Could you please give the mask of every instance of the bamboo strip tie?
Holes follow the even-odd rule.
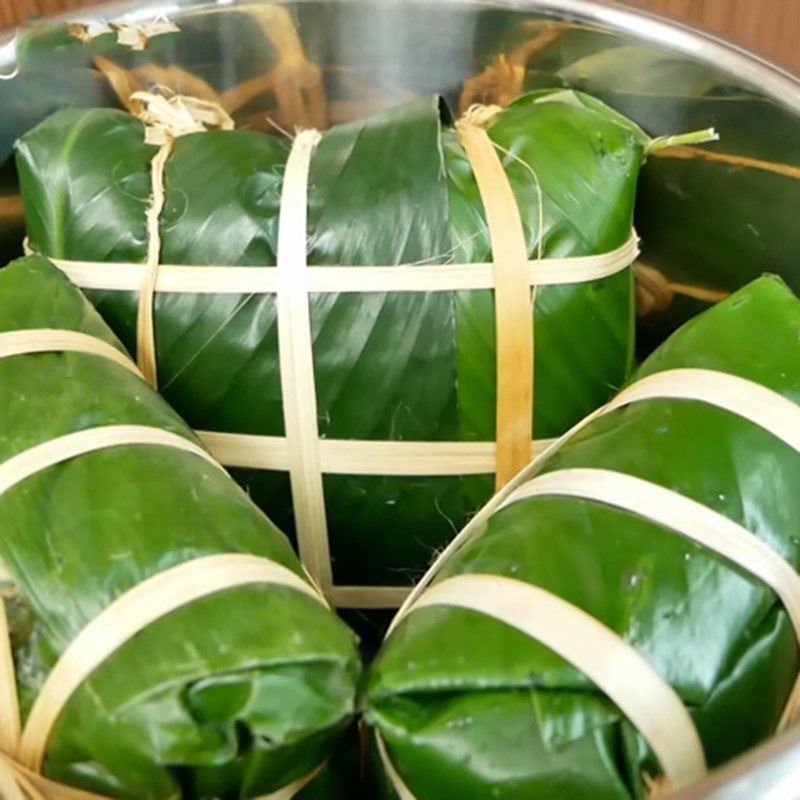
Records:
[[[385,475],[485,474],[492,471],[495,459],[493,443],[358,441],[320,440],[320,460],[323,472],[337,474],[351,473]],[[121,350],[94,337],[75,331],[52,329],[31,329],[0,333],[0,358],[23,354],[58,352],[73,352],[102,356],[140,377],[140,371]],[[201,440],[217,461],[233,466],[285,469],[289,451],[286,438],[277,437],[253,437],[237,434],[219,434],[199,432]],[[371,608],[398,608],[409,593],[410,587],[368,586],[332,586],[330,595],[336,607]],[[546,446],[547,442],[533,442],[534,449]]]
[[[228,589],[254,585],[276,585],[301,593],[327,607],[324,596],[310,583],[282,565],[267,558],[237,553],[225,553],[194,558],[150,576],[122,594],[84,627],[57,660],[35,700],[24,729],[22,725],[8,622],[4,603],[0,597],[0,792],[5,800],[105,800],[109,799],[50,781],[42,776],[47,745],[52,731],[71,697],[96,669],[140,631],[179,608]],[[164,446],[201,459],[224,472],[208,453],[191,440],[167,430],[137,425],[111,425],[81,430],[37,444],[0,463],[0,495],[52,466],[95,452],[123,446]],[[73,330],[33,329],[0,333],[0,359],[36,354],[71,352],[99,357],[139,376],[139,372],[122,351],[104,341]],[[289,800],[320,772],[322,764],[305,777],[259,800]]]
[[[535,475],[548,459],[581,430],[600,417],[634,403],[659,399],[685,400],[703,403],[736,415],[755,424],[800,454],[800,407],[774,391],[738,376],[706,369],[678,369],[652,374],[622,391],[615,399],[580,422],[555,442],[489,502],[443,552],[405,602],[391,624],[387,638],[404,617],[429,605],[448,605],[472,610],[514,627],[545,644],[587,674],[636,726],[653,750],[665,771],[666,785],[678,789],[700,776],[704,768],[702,745],[690,717],[681,716],[666,684],[640,698],[637,692],[643,681],[662,681],[654,672],[648,677],[628,659],[630,646],[610,630],[601,635],[575,617],[576,608],[564,609],[564,601],[530,585],[496,575],[464,575],[434,583],[440,568],[457,552],[480,534],[490,516],[510,504],[538,496],[569,496],[621,508],[706,547],[770,587],[781,602],[790,618],[800,647],[800,575],[775,549],[732,520],[670,489],[625,474],[599,469],[570,469]],[[389,780],[403,800],[416,800],[400,777],[379,736],[379,753]],[[800,716],[800,678],[798,674],[778,729],[791,725]],[[641,713],[650,714],[660,725],[642,727]],[[594,647],[581,654],[581,643],[599,635]],[[530,613],[539,607],[540,615]],[[551,629],[553,620],[561,620]]]
[[[475,107],[455,126],[479,187],[492,247],[492,264],[405,265],[393,267],[308,267],[306,249],[309,163],[320,136],[315,130],[296,135],[287,163],[280,205],[277,267],[250,268],[161,265],[159,220],[164,204],[164,172],[175,137],[212,128],[230,131],[234,121],[214,102],[170,94],[134,93],[131,108],[144,122],[147,142],[160,146],[151,164],[152,199],[147,212],[148,246],[146,264],[107,264],[61,260],[54,261],[82,288],[139,289],[137,321],[137,360],[143,374],[155,387],[157,380],[154,305],[156,291],[221,292],[268,292],[277,294],[279,359],[286,437],[276,437],[203,431],[202,438],[225,465],[289,470],[301,560],[326,594],[349,604],[366,598],[373,607],[395,607],[408,590],[396,587],[334,587],[322,474],[451,475],[495,473],[497,486],[503,485],[549,442],[533,440],[533,296],[537,286],[600,280],[630,267],[639,251],[635,232],[615,250],[594,256],[544,260],[540,235],[535,260],[529,259],[519,210],[497,149],[485,130],[499,109]],[[460,289],[494,289],[496,326],[497,413],[495,442],[468,442],[320,441],[317,422],[309,298],[310,291],[450,291]]]
[[[473,171],[483,205],[492,249],[495,315],[496,401],[496,489],[500,488],[529,463],[533,436],[534,364],[533,303],[527,272],[528,250],[519,209],[506,172],[495,148],[485,129],[500,108],[473,107],[455,127]],[[538,233],[541,242],[541,226]]]
[[[465,264],[445,263],[439,264],[339,266],[306,266],[308,293],[427,292],[492,290],[494,264],[476,262]],[[277,267],[256,267],[159,264],[156,286],[157,292],[203,294],[276,294],[278,285]],[[528,288],[574,284],[601,280],[617,274],[630,266],[639,254],[639,240],[634,230],[619,248],[597,255],[559,258],[533,259],[527,261]],[[136,262],[114,262],[112,271],[108,263],[54,258],[47,257],[80,288],[113,291],[137,291],[142,284],[147,266]],[[35,252],[26,241],[25,247],[27,255]]]
[[[491,474],[495,469],[497,448],[494,442],[479,442],[457,441],[446,442],[406,440],[346,440],[325,438],[318,442],[318,456],[321,471],[325,474],[393,476],[429,476],[484,475]],[[277,470],[286,470],[290,460],[290,447],[287,437],[221,433],[201,430],[196,432],[204,445],[221,464],[231,467]],[[554,440],[534,440],[529,444],[533,453],[538,454]]]
[[[321,137],[317,131],[309,130],[296,135],[287,163],[281,199],[278,227],[277,260],[278,287],[277,300],[279,363],[283,411],[288,449],[288,462],[294,509],[298,548],[303,563],[327,596],[331,592],[333,580],[322,474],[320,462],[318,422],[309,301],[306,278],[308,181],[311,158]]]
[[[760,385],[731,374],[707,369],[683,368],[654,373],[625,388],[607,404],[595,410],[547,447],[521,472],[482,508],[439,556],[408,596],[392,622],[389,631],[395,626],[435,577],[444,562],[479,535],[485,523],[509,496],[533,476],[543,464],[556,453],[580,431],[599,418],[617,410],[636,403],[659,399],[690,400],[706,404],[729,412],[752,422],[796,449],[800,446],[800,438],[795,421],[798,407],[786,398]]]
[[[58,329],[27,329],[0,333],[0,359],[11,356],[32,354],[74,352],[102,356],[138,376],[143,377],[140,371],[123,350],[93,336],[78,331]]]
[[[58,717],[72,695],[100,664],[138,633],[176,609],[228,589],[256,585],[274,585],[286,587],[306,595],[324,605],[324,600],[308,583],[284,566],[263,557],[240,554],[221,554],[192,559],[154,575],[118,597],[82,630],[61,655],[37,697],[22,734],[18,751],[19,759],[24,766],[38,772],[42,770],[47,742]]]
[[[475,537],[486,519],[503,505],[509,497],[529,480],[532,474],[580,430],[599,417],[633,403],[656,399],[675,399],[694,400],[728,411],[752,422],[783,441],[796,450],[800,450],[800,432],[795,404],[778,394],[759,385],[730,374],[704,369],[675,369],[651,375],[627,388],[609,403],[588,416],[555,442],[508,486],[493,498],[451,544],[409,596],[395,619],[397,622],[435,576],[440,564]]]
[[[674,491],[626,474],[600,469],[567,469],[541,475],[522,485],[501,505],[500,509],[529,498],[559,496],[588,500],[618,508],[649,520],[713,551],[767,585],[781,601],[789,617],[800,646],[800,577],[792,566],[770,546],[739,524],[697,502]],[[795,688],[790,697],[779,728],[785,727],[796,717],[800,701]],[[798,409],[797,431],[800,432],[800,409]]]
[[[613,631],[576,606],[545,590],[515,579],[488,574],[465,574],[450,578],[434,585],[421,596],[411,611],[416,612],[428,607],[453,607],[468,610],[497,620],[544,644],[586,675],[607,696],[612,700],[652,748],[672,788],[683,788],[703,776],[707,768],[702,744],[691,717],[677,694],[635,649]],[[401,796],[414,800],[414,796],[404,784],[393,784]],[[388,774],[400,779],[393,765]]]
[[[145,141],[160,147],[151,163],[151,200],[146,212],[147,230],[147,252],[144,278],[140,288],[136,328],[137,362],[147,381],[157,388],[157,377],[154,308],[161,250],[160,217],[165,203],[164,172],[176,137],[210,129],[231,130],[234,122],[223,109],[212,103],[180,95],[149,92],[137,92],[130,98],[138,109],[137,116],[145,123]]]

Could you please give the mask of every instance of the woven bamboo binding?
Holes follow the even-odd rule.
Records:
[[[278,585],[306,595],[326,606],[325,600],[315,586],[270,559],[236,553],[198,557],[151,576],[119,596],[85,627],[62,653],[46,680],[23,727],[21,720],[10,634],[4,603],[0,597],[0,796],[5,800],[109,800],[104,797],[51,781],[42,775],[49,737],[71,697],[88,677],[116,651],[147,626],[191,602],[231,588],[260,584]],[[206,451],[190,440],[160,428],[132,425],[111,425],[74,432],[35,446],[0,463],[0,495],[51,466],[101,450],[142,445],[168,447],[202,459],[223,470]],[[0,358],[55,352],[73,352],[104,358],[125,370],[140,374],[135,365],[120,351],[102,340],[73,330],[37,329],[0,333]],[[289,800],[317,775],[322,765],[305,777],[259,800]]]
[[[785,608],[800,646],[800,578],[793,566],[764,541],[726,517],[674,491],[622,473],[595,469],[569,469],[537,475],[540,467],[576,433],[601,416],[634,403],[659,399],[676,399],[702,402],[750,421],[800,453],[800,407],[770,389],[733,375],[704,369],[677,369],[653,374],[627,388],[606,405],[584,419],[553,444],[495,496],[445,550],[405,602],[392,622],[388,636],[409,613],[434,605],[465,608],[505,623],[544,643],[590,677],[617,705],[622,713],[632,721],[660,761],[665,776],[652,784],[659,794],[666,788],[679,789],[700,778],[706,769],[701,741],[678,696],[619,636],[564,601],[527,583],[495,575],[463,575],[436,583],[436,575],[451,556],[479,535],[491,515],[510,504],[535,496],[575,497],[619,508],[659,524],[667,534],[680,535],[707,548],[770,587]],[[378,733],[378,752],[389,780],[402,800],[417,800],[403,780]],[[800,674],[789,697],[778,729],[794,724],[800,715]],[[650,687],[642,696],[642,686]]]
[[[300,555],[314,578],[335,605],[355,607],[397,607],[410,590],[404,587],[342,586],[333,585],[321,474],[452,475],[496,473],[498,489],[550,442],[533,440],[533,295],[536,286],[600,280],[629,267],[639,252],[635,232],[616,250],[595,256],[549,260],[528,258],[519,212],[498,152],[485,131],[497,109],[474,108],[457,124],[457,131],[473,169],[483,203],[493,251],[493,263],[431,266],[307,267],[305,248],[308,168],[319,133],[308,131],[296,135],[286,169],[281,201],[277,266],[248,268],[162,265],[159,258],[160,246],[158,218],[163,202],[163,171],[175,136],[210,128],[230,130],[232,119],[214,103],[171,94],[137,92],[133,97],[139,116],[145,121],[147,140],[161,146],[151,165],[152,199],[148,214],[148,254],[146,264],[108,264],[52,259],[81,288],[138,289],[137,360],[145,376],[155,385],[157,378],[153,324],[153,302],[156,291],[224,292],[237,291],[275,293],[277,297],[282,386],[287,437],[275,437],[202,431],[198,434],[223,465],[287,470],[291,476]],[[460,289],[494,288],[496,312],[498,400],[496,442],[320,441],[316,423],[308,296],[311,291],[446,291]]]

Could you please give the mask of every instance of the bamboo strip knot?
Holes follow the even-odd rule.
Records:
[[[151,91],[139,91],[132,94],[130,99],[135,115],[146,124],[146,143],[162,146],[169,140],[184,135],[211,130],[232,130],[235,122],[220,105],[212,101],[175,93],[164,87],[156,87]]]

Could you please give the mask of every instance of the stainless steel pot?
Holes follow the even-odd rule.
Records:
[[[303,1],[278,5],[182,0],[172,3],[111,4],[80,12],[79,18],[145,21],[166,15],[183,28],[178,41],[166,45],[154,39],[146,52],[128,61],[125,67],[138,69],[144,83],[165,82],[192,94],[198,79],[225,98],[242,86],[253,95],[236,110],[237,123],[267,126],[267,117],[282,127],[342,121],[422,93],[440,92],[454,109],[473,101],[504,102],[523,89],[556,83],[592,91],[638,121],[650,134],[663,135],[715,125],[723,138],[719,145],[655,157],[643,172],[637,226],[643,240],[643,263],[655,268],[656,296],[641,327],[642,349],[647,350],[693,313],[762,272],[779,273],[800,291],[800,239],[793,230],[800,203],[800,80],[794,75],[717,38],[630,8],[581,0],[490,0],[483,2],[377,0]],[[10,151],[15,138],[60,105],[115,104],[106,77],[89,63],[24,45],[24,37],[1,50],[0,71],[17,76],[0,84],[3,117],[0,123],[0,194],[16,195]],[[1,259],[13,255],[21,235],[18,201],[0,199]],[[297,89],[296,97],[277,97],[271,88],[258,94],[258,80],[266,75]]]
[[[182,0],[100,6],[73,16],[89,20],[122,18],[142,22],[165,16],[182,27],[181,35],[163,47],[153,40],[147,50],[116,67],[142,81],[163,82],[190,94],[199,86],[236,105],[237,124],[286,126],[344,121],[422,93],[440,92],[454,109],[472,102],[501,102],[526,88],[556,83],[592,91],[637,120],[650,134],[663,135],[714,125],[723,137],[719,145],[652,160],[643,173],[637,225],[643,240],[643,261],[655,269],[656,297],[642,326],[643,348],[648,349],[693,312],[764,271],[777,272],[800,291],[800,236],[796,230],[800,201],[800,81],[798,77],[731,44],[670,21],[617,5],[579,0],[486,0],[482,2],[375,0],[306,1],[276,5]],[[118,103],[107,79],[114,74],[69,51],[29,46],[22,35],[0,50],[0,70],[8,79],[0,82],[0,263],[19,253],[23,232],[11,153],[14,139],[64,103],[88,106]],[[794,800],[800,796],[800,734],[790,735],[682,796],[682,800]]]

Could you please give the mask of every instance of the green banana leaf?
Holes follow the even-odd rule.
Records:
[[[639,350],[647,354],[681,324],[704,309],[722,293],[735,291],[765,271],[781,275],[795,291],[800,291],[799,246],[792,233],[800,196],[800,124],[795,110],[766,97],[762,88],[717,67],[660,45],[597,30],[558,23],[509,21],[503,12],[494,12],[497,20],[482,22],[483,37],[476,45],[483,71],[465,81],[460,107],[476,101],[501,103],[518,91],[557,85],[590,93],[633,120],[652,135],[668,135],[676,131],[715,127],[723,142],[710,153],[702,146],[688,151],[664,150],[649,160],[642,170],[635,222],[643,241],[643,261],[680,286],[671,303],[647,316],[640,324]],[[519,84],[508,64],[525,73]],[[687,294],[684,286],[702,290]]]
[[[697,725],[710,766],[718,765],[768,737],[775,729],[798,671],[798,647],[790,619],[772,591],[746,571],[659,525],[601,503],[558,497],[517,500],[494,515],[442,567],[434,581],[470,572],[508,576],[543,588],[591,614],[633,646],[677,692]],[[589,679],[543,645],[496,620],[454,607],[427,607],[411,613],[392,631],[375,661],[367,684],[366,717],[382,736],[397,771],[417,800],[497,798],[501,800],[617,800],[647,796],[643,775],[657,776],[661,769],[639,734]],[[759,426],[713,406],[694,401],[655,399],[629,405],[590,422],[530,475],[568,468],[604,468],[630,474],[676,491],[739,523],[767,543],[796,568],[800,565],[800,453]],[[717,369],[759,383],[800,405],[800,302],[778,278],[759,279],[682,327],[643,364],[635,378],[675,368]]]
[[[297,120],[275,94],[278,74],[276,68],[284,64],[281,79],[285,85],[295,80],[304,87],[322,85],[313,65],[305,59],[292,14],[285,6],[264,3],[238,9],[206,9],[181,15],[179,32],[153,36],[141,52],[119,44],[114,33],[104,34],[86,42],[75,37],[66,24],[41,21],[22,31],[16,47],[16,61],[0,71],[15,74],[12,80],[0,80],[0,99],[4,112],[0,119],[0,264],[20,255],[25,226],[20,212],[3,204],[3,196],[15,195],[18,190],[13,164],[13,142],[59,108],[123,107],[133,91],[164,85],[176,92],[201,96],[224,106],[241,125],[272,130],[274,123],[288,130],[297,125],[325,125],[325,106],[318,100],[314,108],[300,103]]]
[[[494,439],[495,397],[494,315],[491,291],[478,292],[319,294],[310,299],[320,437],[352,440],[489,441]],[[431,96],[331,130],[319,144],[311,164],[309,211],[309,264],[378,265],[489,261],[488,235],[475,182],[444,107]],[[637,174],[649,140],[643,132],[594,99],[578,94],[541,92],[523,97],[490,124],[489,137],[509,155],[502,157],[520,208],[532,258],[541,244],[545,257],[588,255],[618,248],[630,233]],[[61,110],[19,140],[17,158],[30,242],[38,252],[55,257],[108,262],[145,260],[149,165],[156,148],[144,144],[142,123],[123,112]],[[155,314],[161,392],[194,429],[270,435],[284,435],[277,357],[275,296],[159,294]],[[162,259],[166,264],[274,265],[280,190],[288,143],[251,130],[197,133],[177,139],[166,169],[166,205],[161,219]],[[492,492],[493,477],[402,477],[326,475],[324,481],[335,581],[339,584],[408,584]],[[535,302],[536,347],[534,433],[538,439],[556,436],[607,398],[627,377],[633,351],[633,285],[630,269],[589,284],[540,287]],[[285,531],[293,528],[288,474],[237,468],[233,475]],[[133,346],[137,298],[133,293],[93,291],[90,298],[126,345]],[[537,180],[541,190],[544,226],[540,231]]]
[[[2,101],[3,113],[0,117],[0,263],[4,264],[21,254],[21,242],[24,235],[24,223],[14,167],[13,144],[16,139],[56,110],[65,106],[86,107],[116,105],[113,92],[105,77],[101,73],[76,66],[71,68],[55,68],[39,63],[35,65],[26,63],[4,68],[5,74],[12,74],[14,69],[20,70],[13,79],[0,81],[0,101]],[[23,48],[24,40],[22,36],[19,47]]]
[[[703,146],[685,151],[664,150],[649,160],[642,172],[635,223],[644,243],[643,260],[662,271],[671,281],[731,293],[766,271],[782,276],[794,291],[800,291],[800,242],[792,233],[800,203],[800,122],[794,110],[781,106],[745,84],[732,85],[729,76],[651,45],[624,45],[578,59],[558,70],[558,77],[568,86],[592,93],[655,135],[715,125],[723,142],[709,154]],[[670,306],[642,322],[640,343],[647,352],[690,317],[708,307],[708,301],[678,293]],[[533,74],[525,84],[534,88],[539,82]]]
[[[147,800],[186,798],[233,800],[267,794],[307,775],[324,761],[352,718],[360,669],[354,636],[331,612],[311,598],[284,587],[265,585],[226,590],[185,606],[147,628],[105,661],[75,693],[59,718],[48,745],[45,772],[53,779],[114,797]],[[0,496],[0,560],[12,579],[2,590],[8,596],[14,657],[23,712],[26,716],[46,676],[67,644],[113,599],[151,575],[196,557],[220,553],[249,553],[269,558],[302,576],[302,569],[287,539],[225,474],[196,456],[162,447],[128,446],[98,451],[44,470]],[[195,441],[189,429],[143,380],[107,359],[79,353],[53,353],[0,358],[0,461],[63,434],[112,423],[156,426]],[[0,270],[0,331],[57,328],[81,331],[123,349],[89,303],[58,269],[41,257],[29,257]]]
[[[293,800],[358,800],[362,797],[366,799],[370,795],[362,793],[362,771],[361,760],[362,740],[359,725],[353,725],[340,740],[324,768],[316,778],[296,794]]]

